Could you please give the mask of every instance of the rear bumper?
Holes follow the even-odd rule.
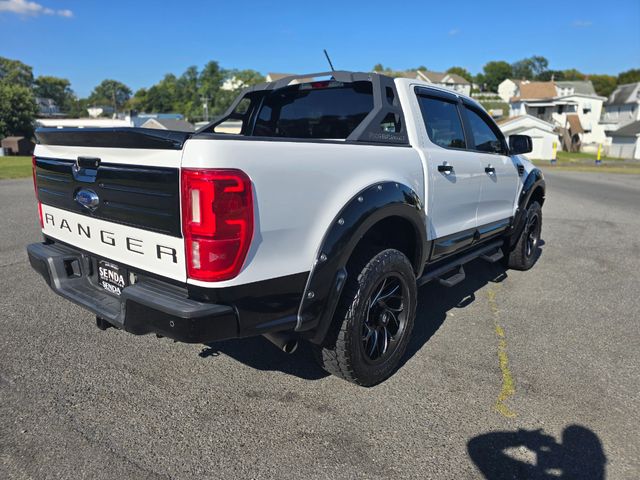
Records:
[[[137,335],[154,333],[187,343],[204,343],[241,336],[237,311],[233,306],[199,301],[190,298],[186,288],[147,277],[140,277],[138,282],[124,288],[120,297],[108,294],[97,284],[93,257],[61,244],[35,243],[27,247],[30,264],[45,280],[51,289],[59,295],[83,307],[108,321],[116,327]]]

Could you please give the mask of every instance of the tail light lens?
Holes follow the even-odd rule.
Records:
[[[253,234],[253,201],[251,181],[243,171],[231,169],[182,169],[182,213],[188,278],[206,281],[216,281],[227,280],[238,275],[246,257]]]
[[[42,205],[39,199],[37,186],[36,169],[36,157],[32,155],[32,172],[33,180],[35,195],[37,202],[38,206],[39,220],[41,228],[45,227],[44,226],[43,222]]]

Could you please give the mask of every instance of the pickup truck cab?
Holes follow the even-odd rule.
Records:
[[[546,187],[542,173],[521,155],[531,150],[531,138],[511,135],[508,143],[490,116],[471,98],[415,80],[391,78],[380,74],[339,71],[290,77],[244,90],[221,118],[193,134],[144,129],[40,129],[32,167],[44,242],[27,246],[30,262],[55,292],[95,313],[99,328],[112,326],[136,334],[154,333],[184,342],[207,343],[224,339],[263,335],[288,353],[303,339],[311,344],[321,365],[332,374],[364,386],[375,385],[392,375],[405,351],[414,324],[418,286],[433,280],[451,288],[465,278],[464,264],[478,258],[526,271],[536,261]]]

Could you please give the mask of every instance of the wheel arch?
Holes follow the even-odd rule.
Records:
[[[524,227],[526,217],[526,213],[529,206],[533,201],[537,201],[541,206],[544,204],[546,195],[546,185],[542,171],[535,167],[527,176],[524,181],[518,200],[518,204],[512,225],[510,236],[510,246],[515,245]]]
[[[382,241],[381,247],[398,249],[407,255],[414,268],[416,276],[420,275],[429,252],[429,247],[426,236],[426,222],[424,208],[418,195],[409,186],[396,182],[379,182],[364,189],[350,199],[335,217],[326,232],[318,249],[314,265],[310,273],[300,306],[296,330],[302,332],[305,337],[314,343],[321,342],[328,328],[348,274],[347,266],[352,254],[365,243],[370,244]],[[402,236],[393,237],[395,230],[400,230]]]

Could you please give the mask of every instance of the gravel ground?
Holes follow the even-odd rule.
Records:
[[[93,316],[52,293],[26,262],[25,244],[39,240],[31,180],[0,181],[0,400],[0,478],[119,478],[600,478],[629,479],[640,477],[640,330],[638,325],[640,306],[640,176],[552,172],[547,175],[548,191],[544,214],[542,255],[530,272],[506,271],[478,260],[467,268],[467,279],[453,290],[430,284],[421,289],[415,337],[402,368],[389,381],[367,390],[326,375],[315,365],[307,348],[287,357],[262,338],[222,342],[207,347],[181,344],[151,336],[137,337],[112,329],[102,332],[95,328]]]

